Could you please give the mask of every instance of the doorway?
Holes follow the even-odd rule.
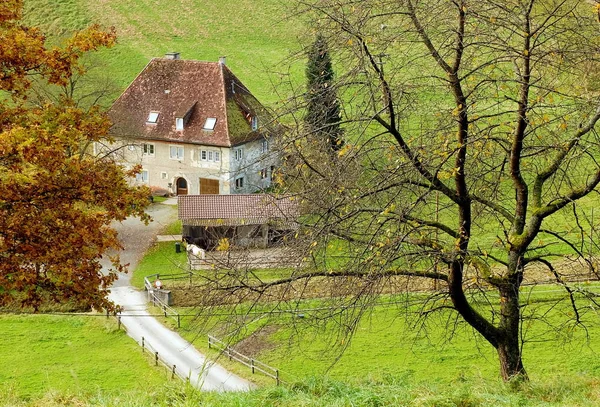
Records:
[[[188,194],[188,190],[187,181],[183,178],[181,177],[176,180],[177,195],[186,195]]]

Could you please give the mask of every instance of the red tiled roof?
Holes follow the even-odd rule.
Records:
[[[128,137],[228,147],[263,137],[257,131],[252,131],[250,123],[238,119],[246,112],[255,115],[264,109],[235,75],[224,65],[217,62],[207,62],[161,58],[154,58],[149,63],[112,106],[109,112],[109,116],[113,123],[111,134],[115,136]],[[175,120],[192,109],[182,131],[176,130]],[[215,130],[203,130],[207,118],[217,118]],[[158,122],[154,124],[146,124],[149,112],[159,112]]]
[[[229,195],[196,195],[178,196],[178,216],[184,224],[199,225],[209,225],[213,226],[222,225],[261,224],[272,220],[292,222],[299,216],[298,202],[291,197],[284,197],[278,198],[264,194],[231,194]]]

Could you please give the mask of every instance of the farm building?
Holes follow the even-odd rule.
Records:
[[[272,174],[279,161],[273,145],[276,141],[277,127],[268,112],[226,65],[223,57],[217,63],[180,59],[179,53],[171,53],[162,58],[153,58],[115,102],[108,113],[113,125],[110,132],[117,142],[107,146],[95,145],[96,153],[111,151],[127,166],[141,165],[142,170],[132,182],[147,185],[176,195],[250,193],[269,187]]]
[[[234,194],[230,195],[214,195],[178,196],[178,217],[182,222],[184,240],[206,250],[212,250],[219,245],[220,240],[226,238],[231,246],[250,248],[263,248],[275,245],[282,242],[285,236],[297,228],[297,221],[299,214],[298,202],[291,197],[283,197],[279,198],[264,194]]]

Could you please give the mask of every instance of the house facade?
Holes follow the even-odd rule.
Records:
[[[114,151],[126,166],[141,165],[142,171],[132,182],[158,188],[179,195],[250,193],[270,187],[272,174],[278,162],[274,147],[277,132],[272,124],[270,115],[226,65],[224,59],[214,62],[181,60],[178,54],[169,54],[164,58],[154,58],[115,102],[108,113],[112,123],[111,134],[117,142],[108,146],[98,146],[99,149]]]

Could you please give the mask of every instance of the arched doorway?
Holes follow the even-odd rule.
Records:
[[[181,177],[176,179],[176,185],[177,195],[186,195],[188,194],[188,190],[187,181],[183,178]]]

